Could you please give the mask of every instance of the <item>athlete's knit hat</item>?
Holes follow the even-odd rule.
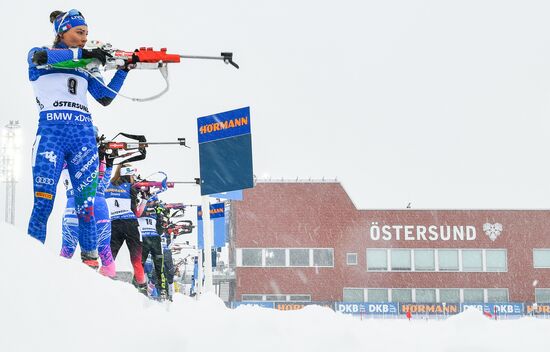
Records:
[[[81,12],[75,9],[72,9],[67,12],[60,14],[56,18],[53,23],[54,27],[55,34],[63,33],[69,30],[74,27],[83,25],[87,26],[85,19],[81,13]]]

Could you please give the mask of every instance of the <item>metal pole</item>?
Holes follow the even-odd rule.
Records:
[[[10,212],[9,210],[10,206],[10,201],[9,196],[11,192],[10,191],[10,185],[7,181],[5,184],[5,221],[6,223],[10,223],[9,220],[10,220],[9,216]]]
[[[20,128],[19,121],[10,120],[9,124],[5,126],[4,135],[4,139],[2,142],[1,158],[2,164],[2,181],[6,183],[5,206],[5,221],[11,224],[15,224],[15,190],[16,184],[15,167],[19,145],[17,144],[16,137],[17,130]]]
[[[195,298],[198,300],[203,290],[203,258],[202,251],[198,248],[197,255],[197,263],[198,267],[197,274],[197,278],[195,278]]]
[[[213,238],[212,237],[212,224],[210,220],[210,205],[209,196],[202,196],[202,208],[204,251],[205,255],[204,268],[205,281],[203,289],[204,292],[212,292],[212,253],[211,255]]]
[[[13,225],[15,222],[15,181],[7,181],[6,184],[5,208],[5,222],[9,223]]]

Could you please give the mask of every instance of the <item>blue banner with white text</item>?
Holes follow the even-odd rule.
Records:
[[[365,314],[388,315],[397,315],[399,311],[398,308],[398,303],[390,302],[373,303],[367,302],[348,303],[346,302],[336,302],[334,306],[335,311],[347,314]]]
[[[226,242],[225,210],[225,202],[210,204],[210,218],[213,223],[213,235],[214,237],[213,248],[217,248],[224,247]],[[197,217],[198,249],[204,249],[204,231],[202,215],[202,208],[200,205],[197,210]]]
[[[199,148],[199,155],[201,187],[201,195],[209,195],[218,193],[253,188],[252,144],[251,142],[250,107],[243,108],[198,118],[197,121]]]
[[[476,309],[483,312],[488,313],[492,315],[522,315],[524,311],[523,303],[462,303],[462,311],[469,309]]]

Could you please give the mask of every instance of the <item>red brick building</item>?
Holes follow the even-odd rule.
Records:
[[[244,201],[233,203],[233,239],[232,244],[236,266],[235,300],[338,301],[461,302],[550,302],[550,210],[358,210],[340,183],[336,182],[260,182],[255,187],[244,192]]]

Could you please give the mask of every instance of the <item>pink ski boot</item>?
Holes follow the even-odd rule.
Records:
[[[110,278],[115,278],[116,276],[116,270],[115,263],[114,261],[110,263],[110,264],[102,266],[101,267],[99,270],[100,274]]]

